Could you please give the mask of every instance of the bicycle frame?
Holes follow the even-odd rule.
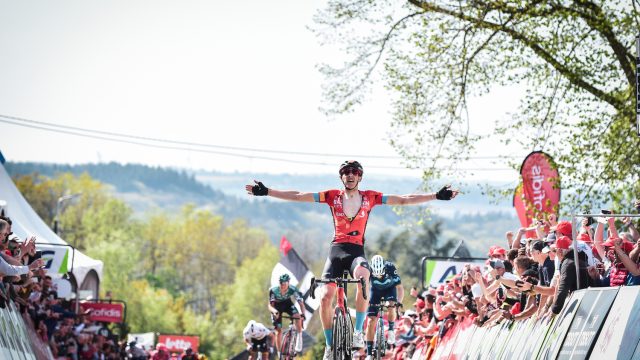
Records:
[[[336,305],[334,309],[334,323],[340,324],[340,328],[333,328],[334,336],[333,340],[334,342],[333,351],[341,354],[337,355],[334,353],[334,359],[351,359],[352,350],[351,337],[353,324],[347,308],[346,301],[347,295],[346,288],[348,283],[360,283],[362,287],[362,295],[365,300],[367,299],[366,284],[364,278],[354,279],[351,280],[347,278],[348,272],[345,271],[342,277],[329,279],[319,279],[312,278],[310,287],[311,293],[311,297],[315,299],[315,290],[318,284],[336,284],[337,288],[336,296],[337,298]],[[341,336],[343,334],[346,336]]]
[[[381,303],[377,305],[378,309],[375,322],[373,324],[376,326],[374,338],[374,354],[377,359],[385,355],[387,344],[388,346],[387,340],[384,334],[384,321],[383,319],[384,315],[388,309],[397,307],[397,304],[389,305],[385,305],[384,302],[389,300],[381,299]]]
[[[299,319],[295,317],[282,314],[282,319],[289,319],[289,325],[286,331],[283,331],[282,340],[280,346],[281,359],[292,359],[298,355],[295,351],[295,347],[297,342],[297,330],[295,325],[295,321]]]

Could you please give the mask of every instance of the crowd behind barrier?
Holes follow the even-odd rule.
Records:
[[[23,240],[11,233],[11,219],[0,215],[0,359],[28,359],[89,360],[143,359],[164,360],[172,359],[191,360],[200,359],[204,357],[188,349],[183,352],[170,352],[164,344],[159,343],[154,348],[146,349],[133,342],[121,341],[111,323],[94,321],[90,318],[91,310],[76,313],[74,303],[68,299],[59,297],[56,285],[44,268],[44,262],[35,246],[36,241],[35,237]]]
[[[552,215],[545,219],[535,219],[534,226],[506,233],[504,243],[489,247],[484,267],[471,263],[465,265],[462,271],[438,286],[430,286],[422,291],[412,289],[411,294],[415,299],[412,309],[407,310],[396,324],[396,343],[391,359],[458,359],[473,354],[479,358],[529,359],[538,358],[585,358],[587,353],[607,354],[612,359],[640,358],[640,313],[640,287],[631,287],[640,284],[640,234],[631,218],[626,217],[617,223],[613,217],[584,218],[579,223],[574,244],[571,222],[558,220]],[[635,313],[626,310],[627,318],[620,315],[619,307],[634,308]],[[609,309],[618,311],[614,320]],[[577,249],[577,259],[574,255],[574,245]]]

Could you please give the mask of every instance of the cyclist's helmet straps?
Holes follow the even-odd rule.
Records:
[[[384,273],[384,260],[382,256],[380,255],[376,255],[372,257],[370,266],[372,271],[372,275],[379,277],[383,275]]]
[[[279,279],[280,284],[290,281],[290,276],[288,274],[284,274],[280,276]]]
[[[358,169],[362,174],[363,172],[363,168],[361,164],[357,161],[353,160],[345,160],[341,165],[339,171],[339,175],[342,175],[343,170],[347,168],[353,168]]]

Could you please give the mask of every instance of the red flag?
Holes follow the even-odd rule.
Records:
[[[549,155],[540,151],[536,151],[529,154],[522,163],[520,171],[522,182],[518,187],[514,196],[514,207],[515,207],[523,227],[530,227],[533,223],[533,219],[542,216],[550,214],[557,214],[559,209],[560,193],[560,180],[557,168]]]
[[[287,256],[288,252],[292,249],[292,246],[285,236],[282,236],[280,244],[280,251],[284,254],[282,255]]]

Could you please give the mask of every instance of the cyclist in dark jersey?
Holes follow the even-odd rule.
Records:
[[[340,277],[346,269],[354,279],[363,278],[368,286],[370,273],[363,246],[365,239],[364,235],[369,214],[373,207],[377,205],[409,205],[423,203],[434,200],[451,200],[458,194],[458,190],[452,190],[449,185],[442,188],[437,193],[427,194],[386,195],[379,192],[369,190],[361,191],[358,187],[363,175],[363,166],[358,162],[351,159],[342,163],[339,169],[339,175],[345,189],[337,190],[329,190],[315,193],[290,190],[278,190],[266,187],[262,182],[255,180],[255,185],[245,185],[246,193],[258,196],[271,196],[279,199],[291,201],[326,203],[330,208],[333,216],[334,226],[334,235],[329,254],[322,274],[324,278]],[[336,293],[336,287],[334,283],[324,287],[320,307],[320,314],[326,340],[325,358],[329,358],[332,335],[332,302]],[[364,348],[364,335],[362,331],[368,303],[362,295],[362,289],[359,283],[356,290],[356,310],[355,329],[353,339],[353,346],[357,348]]]
[[[295,350],[299,352],[302,350],[302,320],[294,304],[294,300],[298,303],[302,312],[302,317],[304,317],[304,303],[302,293],[294,286],[289,284],[290,278],[289,274],[282,274],[279,279],[280,285],[270,289],[269,296],[269,303],[268,308],[272,315],[272,322],[275,328],[276,334],[276,347],[278,352],[280,352],[280,348],[282,336],[282,313],[286,313],[295,318],[295,324],[298,336]]]
[[[366,352],[367,356],[365,360],[371,360],[373,353],[373,345],[376,329],[376,320],[380,305],[387,301],[392,305],[396,303],[401,304],[404,297],[404,290],[401,284],[401,280],[396,268],[395,264],[389,261],[385,261],[381,255],[376,255],[371,258],[370,266],[372,274],[370,280],[370,290],[368,314],[368,322],[366,334]],[[388,344],[395,344],[395,335],[394,328],[396,316],[396,308],[388,308],[387,315],[388,325],[387,340]]]

